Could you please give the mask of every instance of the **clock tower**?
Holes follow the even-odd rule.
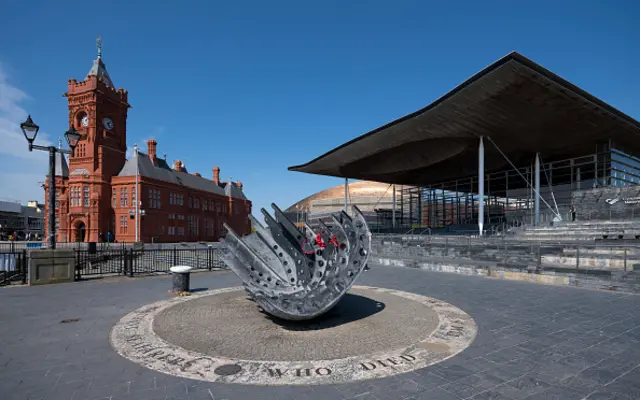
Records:
[[[74,154],[69,160],[69,174],[68,187],[63,195],[68,206],[67,214],[61,213],[61,224],[58,236],[71,241],[98,241],[100,235],[114,230],[112,202],[111,178],[119,173],[126,161],[126,120],[129,107],[127,91],[121,88],[116,89],[108,73],[102,57],[102,42],[97,38],[98,55],[84,80],[69,79],[68,89],[64,96],[68,99],[69,126],[73,126],[82,134]]]

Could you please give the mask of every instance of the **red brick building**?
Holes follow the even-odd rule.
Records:
[[[116,89],[107,72],[99,45],[97,58],[84,80],[69,79],[65,96],[68,100],[69,121],[82,135],[74,154],[67,163],[64,157],[57,153],[56,166],[56,232],[58,241],[95,241],[106,240],[109,231],[118,242],[135,242],[135,204],[140,194],[139,240],[144,242],[215,241],[224,235],[223,223],[227,223],[238,234],[248,234],[251,229],[248,216],[251,212],[251,202],[243,195],[241,182],[220,182],[220,167],[213,168],[212,180],[195,173],[191,175],[181,161],[176,161],[172,167],[157,155],[157,144],[154,139],[147,142],[147,154],[139,152],[126,160],[126,123],[129,106],[127,90]],[[45,199],[49,189],[45,184]]]

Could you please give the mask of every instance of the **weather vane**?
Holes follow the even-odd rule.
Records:
[[[102,45],[101,37],[99,35],[98,38],[96,40],[98,51],[98,57],[101,57]]]

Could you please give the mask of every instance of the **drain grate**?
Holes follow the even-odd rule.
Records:
[[[65,319],[60,321],[60,323],[71,323],[80,321],[80,318],[73,318],[71,319]]]

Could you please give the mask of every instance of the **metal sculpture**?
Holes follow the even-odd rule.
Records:
[[[226,249],[223,260],[239,277],[250,297],[268,314],[287,320],[308,320],[319,316],[330,310],[350,288],[362,271],[368,269],[366,265],[371,249],[371,234],[363,215],[357,207],[353,206],[353,218],[344,212],[330,216],[333,222],[330,227],[319,220],[316,230],[305,224],[301,232],[276,205],[272,204],[275,218],[262,208],[267,227],[262,226],[254,217],[250,217],[255,232],[241,238],[228,225],[224,225],[228,232],[223,242]]]

